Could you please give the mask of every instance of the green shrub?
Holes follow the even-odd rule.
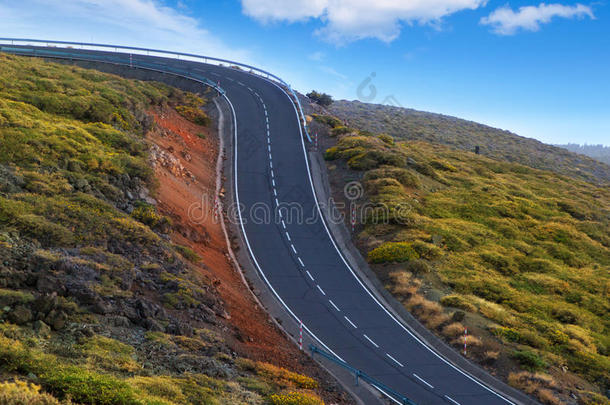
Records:
[[[95,373],[81,368],[73,367],[61,368],[43,376],[44,385],[48,387],[51,392],[61,398],[69,397],[73,400],[79,403],[95,405],[142,405],[141,401],[137,400],[134,391],[127,383],[112,376]]]
[[[547,365],[543,359],[539,355],[534,352],[527,350],[516,350],[512,352],[511,357],[517,361],[525,369],[529,371],[536,371],[541,369],[546,368]]]
[[[189,121],[202,126],[210,126],[211,120],[204,111],[202,111],[200,107],[194,106],[188,106],[180,105],[175,107],[175,108],[178,113]]]
[[[427,243],[420,240],[415,240],[417,241],[412,242],[412,247],[418,254],[421,257],[428,260],[433,260],[437,259],[442,256],[442,249],[433,244]]]
[[[198,263],[202,260],[200,256],[190,248],[186,246],[175,244],[174,247],[184,258],[193,263]]]
[[[6,306],[11,306],[17,304],[26,304],[31,302],[35,299],[30,293],[5,289],[0,288],[0,309]]]
[[[412,174],[409,170],[401,168],[388,166],[383,166],[377,169],[367,171],[364,177],[364,181],[371,181],[382,178],[392,178],[396,180],[406,187],[415,188],[420,188],[421,184],[419,180],[416,175]]]
[[[415,259],[413,260],[409,260],[407,264],[405,266],[405,270],[413,274],[420,275],[425,274],[430,272],[430,267],[426,261],[424,260],[419,259]]]
[[[343,122],[339,119],[335,117],[327,115],[314,114],[312,115],[314,119],[314,120],[321,123],[329,126],[332,128],[339,127],[337,126],[343,125]]]
[[[340,125],[339,126],[333,127],[330,132],[331,137],[332,136],[338,136],[348,134],[354,132],[354,130],[350,128]]]
[[[310,91],[312,92],[307,93],[307,97],[309,98],[316,103],[322,106],[326,107],[330,106],[333,102],[333,100],[331,96],[325,93],[318,92],[314,90]]]
[[[437,160],[434,160],[430,162],[430,166],[435,169],[452,172],[457,172],[458,170],[456,167],[446,162]]]
[[[385,143],[392,146],[395,144],[394,138],[391,136],[387,134],[381,134],[377,136],[377,137]]]
[[[419,256],[410,244],[405,242],[386,242],[369,252],[368,259],[373,263],[398,262],[403,262],[419,258]]]
[[[134,218],[153,229],[158,230],[166,233],[171,225],[171,221],[168,217],[158,214],[156,207],[148,203],[141,201],[135,203],[135,207],[131,214]]]
[[[509,275],[516,274],[517,270],[512,260],[509,258],[499,253],[493,252],[484,252],[479,254],[482,260],[490,265],[497,271],[505,275]]]
[[[298,392],[293,392],[285,394],[274,394],[269,397],[269,401],[270,405],[324,405],[323,401],[316,396],[310,394]]]
[[[19,380],[12,382],[0,382],[0,405],[60,405],[60,402],[52,396],[41,391],[41,387],[36,385],[27,383]]]
[[[446,307],[450,307],[459,308],[469,312],[476,312],[476,307],[464,297],[460,295],[454,295],[449,295],[445,296],[440,299],[440,304]]]

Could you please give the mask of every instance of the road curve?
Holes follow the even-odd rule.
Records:
[[[242,230],[252,258],[271,290],[293,316],[302,321],[307,331],[324,347],[351,365],[406,396],[419,405],[440,404],[467,405],[502,405],[514,403],[451,364],[425,345],[385,309],[359,279],[347,263],[334,242],[320,213],[312,183],[306,149],[294,105],[284,90],[266,79],[235,69],[188,61],[133,55],[131,59],[153,62],[162,70],[164,66],[178,68],[219,83],[234,114],[235,158],[235,190]],[[114,54],[128,62],[130,55]],[[99,52],[78,51],[91,56]]]

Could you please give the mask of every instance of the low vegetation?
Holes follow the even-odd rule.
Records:
[[[311,91],[311,92],[307,94],[308,99],[309,98],[316,103],[324,107],[326,107],[330,106],[333,102],[333,100],[331,96],[325,93],[321,93],[314,90]]]
[[[607,148],[601,156],[598,150],[586,149],[576,150],[572,148],[567,149],[583,153],[591,150],[590,156],[601,160],[595,160],[589,157],[571,152],[561,147],[547,145],[533,139],[522,137],[509,132],[473,122],[449,116],[386,105],[364,103],[357,101],[337,100],[329,107],[329,111],[343,121],[347,120],[352,126],[370,133],[387,133],[398,140],[415,141],[423,141],[452,147],[459,150],[472,151],[478,146],[482,155],[505,161],[518,163],[532,168],[548,170],[564,175],[601,184],[610,183],[610,167],[600,162],[607,158]]]
[[[0,271],[0,404],[31,404],[40,405],[73,404],[124,405],[133,404],[322,404],[315,393],[318,383],[311,378],[265,363],[240,358],[222,336],[229,335],[224,305],[212,281],[196,272],[192,264],[206,261],[190,249],[168,241],[173,221],[159,213],[153,201],[156,183],[150,164],[146,133],[154,124],[147,111],[158,106],[173,107],[196,124],[207,125],[207,117],[198,111],[204,101],[199,97],[156,83],[133,81],[89,70],[0,54]]]
[[[556,380],[576,375],[588,382],[588,390],[579,385],[581,398],[593,398],[591,391],[606,392],[610,387],[610,193],[608,188],[550,172],[421,141],[402,141],[355,130],[335,138],[329,128],[329,139],[334,143],[325,153],[331,175],[343,190],[344,179],[360,179],[366,194],[360,201],[361,223],[355,236],[358,245],[389,290],[425,324],[457,347],[463,346],[465,326],[472,333],[467,338],[469,354],[491,368],[501,364],[500,375],[515,366],[529,372],[550,372]],[[555,403],[542,397],[579,391],[575,386],[558,383],[535,391],[547,403]],[[341,121],[332,117],[318,116],[317,121],[339,126]],[[422,137],[413,128],[401,138]],[[519,378],[512,385],[520,386]]]
[[[610,146],[600,144],[596,145],[592,145],[584,144],[584,145],[569,143],[570,144],[558,145],[553,145],[555,146],[566,149],[572,152],[577,153],[588,156],[592,158],[607,164],[610,165]]]

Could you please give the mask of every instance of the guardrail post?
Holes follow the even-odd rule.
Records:
[[[361,372],[360,370],[356,370],[355,375],[355,379],[356,381],[355,385],[358,386],[359,384],[359,377],[361,376]]]

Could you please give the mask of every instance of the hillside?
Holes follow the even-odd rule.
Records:
[[[585,144],[583,145],[570,143],[562,145],[560,144],[554,146],[566,149],[572,152],[588,156],[594,159],[604,163],[610,165],[610,147],[602,145],[591,145]]]
[[[201,108],[207,100],[160,84],[131,81],[89,70],[0,54],[0,404],[298,404],[352,403],[334,384],[284,337],[255,302],[232,265],[220,225],[209,218],[196,223],[188,220],[187,210],[206,196],[213,200],[216,179],[215,165],[218,148],[215,134],[204,126],[211,122]]]
[[[518,163],[505,162],[431,142],[397,140],[388,135],[346,128],[340,120],[330,116],[313,115],[312,128],[320,134],[320,147],[326,159],[334,200],[346,207],[356,203],[357,221],[354,242],[388,290],[425,325],[458,349],[463,349],[465,327],[468,331],[467,355],[510,384],[535,396],[545,404],[610,404],[601,394],[610,388],[610,209],[610,192],[608,188]],[[352,189],[345,193],[348,186],[364,191],[361,198],[349,201],[346,195],[360,195]],[[377,127],[374,122],[365,128]]]
[[[328,108],[329,112],[342,120],[347,120],[349,126],[375,133],[386,133],[400,140],[416,140],[445,145],[461,150],[472,151],[479,145],[481,155],[505,161],[519,163],[533,168],[553,171],[557,173],[601,184],[610,182],[610,166],[586,156],[580,155],[555,146],[547,145],[533,139],[522,137],[512,133],[469,121],[449,116],[384,105],[362,103],[358,101],[349,101],[341,100],[335,102]]]

